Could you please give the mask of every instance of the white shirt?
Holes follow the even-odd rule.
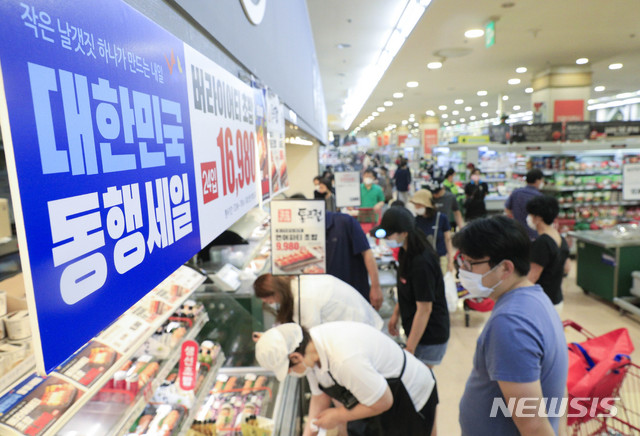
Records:
[[[319,275],[299,275],[302,320],[300,324],[309,329],[310,328],[327,322],[338,321],[353,321],[365,323],[381,330],[384,323],[380,316],[355,288],[331,275],[323,274]],[[293,315],[293,321],[299,323],[298,311],[298,280],[294,279],[290,284],[294,302]]]
[[[335,384],[329,375],[329,370],[337,383],[345,387],[364,405],[371,406],[381,398],[388,385],[385,379],[398,377],[402,368],[403,352],[406,357],[406,366],[402,377],[402,381],[410,396],[417,411],[422,409],[430,396],[435,384],[434,378],[430,369],[411,354],[406,352],[387,335],[363,323],[347,322],[333,322],[311,328],[309,332],[320,359],[319,367],[315,366],[307,375],[312,394],[319,396],[322,392],[318,386],[330,387]]]

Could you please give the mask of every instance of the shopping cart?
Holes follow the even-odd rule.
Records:
[[[358,211],[357,219],[361,226],[365,234],[369,234],[370,231],[379,224],[379,218],[373,208],[364,208],[360,207]]]
[[[569,347],[569,366],[567,420],[568,430],[567,434],[574,436],[607,436],[640,435],[640,367],[631,363],[628,355],[634,348],[625,329],[619,329],[597,337],[573,321],[568,320],[563,322],[565,329],[569,327],[584,337],[586,341],[579,343],[571,343]],[[579,413],[585,410],[589,413]]]

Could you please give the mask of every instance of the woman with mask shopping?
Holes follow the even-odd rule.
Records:
[[[354,321],[368,324],[379,330],[383,327],[383,321],[367,300],[353,287],[332,275],[320,274],[293,276],[277,276],[267,273],[258,277],[253,286],[256,297],[260,298],[264,303],[276,305],[277,309],[276,321],[281,324],[292,322],[298,323],[308,328],[331,321]]]
[[[473,168],[471,175],[471,180],[465,187],[465,201],[464,205],[465,213],[465,221],[469,221],[473,219],[485,217],[487,213],[485,202],[485,198],[488,193],[488,185],[481,180],[481,171],[477,168]]]
[[[416,227],[414,217],[407,209],[400,207],[391,207],[383,216],[380,225],[372,232],[376,238],[385,239],[389,247],[401,247],[399,253],[399,265],[397,276],[398,303],[388,324],[389,331],[393,336],[398,335],[398,321],[400,320],[407,337],[406,350],[428,365],[433,366],[440,363],[445,353],[449,336],[449,316],[445,297],[443,277],[438,256],[428,241],[423,231]]]

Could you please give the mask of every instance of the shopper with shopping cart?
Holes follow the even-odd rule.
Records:
[[[560,404],[564,396],[567,378],[568,356],[562,324],[551,302],[541,288],[528,280],[530,244],[529,236],[521,224],[503,215],[494,218],[473,220],[454,236],[453,243],[461,251],[459,277],[463,286],[475,297],[490,297],[496,301],[495,307],[478,340],[472,369],[460,405],[460,423],[463,435],[501,435],[558,435],[560,417],[547,413],[551,404]]]

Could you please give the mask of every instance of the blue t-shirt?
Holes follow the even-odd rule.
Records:
[[[444,232],[451,230],[449,219],[445,213],[440,213],[438,232],[436,239],[436,251],[439,256],[444,256],[447,254],[447,250],[444,237]],[[436,218],[438,214],[436,213],[433,217],[429,218],[422,216],[416,216],[416,226],[422,230],[427,236],[434,234],[436,226]]]
[[[362,253],[370,248],[368,241],[359,223],[351,216],[341,213],[326,212],[326,261],[327,273],[336,277],[349,284],[361,293],[368,302],[370,289],[367,271]]]
[[[499,407],[495,417],[490,417],[495,398],[504,400],[497,381],[524,383],[540,380],[543,396],[546,400],[547,408],[555,402],[554,409],[557,415],[565,391],[568,367],[568,351],[561,321],[551,302],[539,285],[515,289],[506,293],[497,301],[492,313],[478,340],[472,368],[460,405],[459,419],[463,435],[484,436],[501,435],[499,436],[520,435],[511,417],[506,417]],[[548,417],[557,435],[559,422],[559,418]]]
[[[537,232],[529,227],[526,222],[527,213],[526,208],[527,202],[533,198],[542,194],[539,190],[534,187],[528,185],[524,187],[514,190],[508,198],[505,204],[505,208],[512,211],[514,219],[521,223],[527,230],[529,235],[532,240],[538,236]]]

